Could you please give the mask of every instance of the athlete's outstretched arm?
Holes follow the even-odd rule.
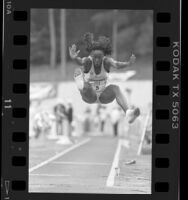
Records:
[[[130,65],[134,63],[136,59],[135,55],[133,54],[132,54],[129,61],[125,62],[121,62],[117,61],[112,58],[110,60],[111,67],[118,69],[121,69],[125,68]]]
[[[79,49],[77,52],[76,47],[76,46],[74,43],[71,48],[70,46],[69,48],[69,52],[70,56],[72,59],[73,60],[79,65],[82,66],[84,63],[84,59],[86,58],[82,58],[78,56],[78,55],[80,51]]]

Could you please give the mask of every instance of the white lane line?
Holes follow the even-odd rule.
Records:
[[[152,112],[149,112],[146,117],[144,125],[142,132],[141,138],[139,146],[137,153],[137,155],[140,155],[142,150],[142,148],[144,141],[147,128],[151,113]]]
[[[106,182],[106,186],[108,187],[112,187],[114,185],[114,181],[116,174],[116,168],[118,168],[119,158],[121,148],[122,144],[122,141],[120,140],[119,139],[118,143],[114,158],[110,172]]]
[[[53,177],[70,177],[70,175],[54,174],[29,174],[29,176],[40,176]]]
[[[88,138],[83,141],[73,146],[72,146],[69,148],[61,152],[50,158],[45,161],[44,161],[37,165],[29,169],[29,173],[30,173],[35,170],[49,163],[50,162],[51,162],[56,159],[75,149],[76,148],[81,146],[82,145],[83,145],[91,140],[92,139]]]
[[[109,165],[111,164],[109,163],[101,163],[87,162],[68,162],[54,161],[56,162],[52,162],[52,164],[60,164],[75,165],[101,165],[99,166],[104,165],[106,165],[104,166]]]

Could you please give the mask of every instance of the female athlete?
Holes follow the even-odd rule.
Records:
[[[115,60],[111,57],[112,49],[110,39],[104,36],[100,36],[96,42],[91,33],[86,33],[84,36],[84,41],[86,45],[86,50],[90,56],[82,58],[78,56],[80,49],[79,51],[74,43],[70,48],[69,46],[69,52],[70,56],[80,67],[75,70],[74,77],[77,86],[84,101],[90,104],[96,103],[107,104],[113,102],[115,98],[117,102],[124,111],[128,118],[129,123],[133,123],[136,118],[140,115],[140,108],[129,109],[126,98],[122,93],[118,85],[110,84],[108,82],[108,75],[113,67],[118,70],[124,68],[130,65],[135,62],[136,57],[133,54],[128,62],[120,62]]]

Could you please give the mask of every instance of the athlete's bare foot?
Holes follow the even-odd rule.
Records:
[[[136,109],[129,110],[127,111],[128,121],[130,124],[134,122],[136,118],[140,115],[140,109],[138,108],[134,108]]]
[[[80,68],[76,68],[78,69],[75,69],[74,75],[74,79],[79,90],[83,90],[84,86],[83,72],[82,71]]]

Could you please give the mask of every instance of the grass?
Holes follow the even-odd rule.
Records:
[[[48,66],[49,65],[31,66],[30,75],[30,81],[33,82],[56,82],[69,81],[73,81],[73,78],[74,70],[77,66],[75,64],[71,63],[67,63],[66,70],[67,68],[67,72],[66,77],[63,77],[63,73],[60,65],[53,69]],[[131,79],[142,80],[151,80],[152,78],[152,64],[148,62],[138,62],[134,65],[126,69],[132,70],[136,70],[137,72],[137,74]]]

